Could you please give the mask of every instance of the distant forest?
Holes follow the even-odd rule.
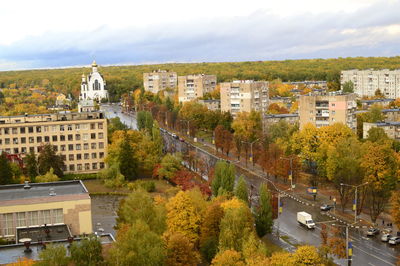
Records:
[[[174,71],[181,75],[202,73],[209,74],[216,74],[219,82],[228,81],[236,79],[270,80],[279,79],[283,81],[326,80],[331,83],[331,86],[338,86],[340,77],[340,71],[353,68],[364,69],[370,68],[381,69],[385,68],[392,69],[400,68],[400,56],[395,57],[364,57],[348,58],[269,61],[239,62],[209,63],[176,63],[151,65],[117,66],[100,67],[99,70],[106,80],[108,88],[112,101],[117,101],[121,95],[131,90],[142,87],[142,73],[160,69]],[[71,93],[73,97],[79,96],[81,77],[82,73],[87,74],[92,70],[87,67],[85,68],[74,68],[16,71],[10,71],[0,72],[0,88],[45,88],[53,92]]]

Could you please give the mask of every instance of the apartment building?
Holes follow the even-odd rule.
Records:
[[[177,73],[175,72],[171,72],[164,70],[159,70],[149,73],[143,73],[143,79],[144,87],[145,91],[148,91],[155,94],[159,92],[168,88],[171,89],[175,89],[177,86]]]
[[[66,181],[43,183],[33,183],[17,184],[0,186],[0,237],[18,242],[19,239],[29,237],[33,242],[58,239],[63,236],[67,238],[66,236],[92,233],[91,199],[87,190],[81,180],[74,180],[72,181]]]
[[[50,143],[63,158],[65,163],[65,167],[64,171],[68,173],[88,173],[95,172],[105,167],[104,159],[106,155],[107,147],[107,121],[102,112],[76,113],[68,113],[63,113],[0,117],[0,152],[4,152],[23,156],[32,151],[37,154],[40,150],[42,145]]]
[[[355,130],[357,125],[356,121],[356,110],[357,106],[356,101],[356,94],[324,93],[321,94],[315,94],[301,95],[299,102],[299,113],[300,129],[304,127],[305,124],[310,123],[314,124],[317,127],[327,126],[337,122],[340,122]]]
[[[372,128],[382,128],[390,139],[400,140],[400,122],[388,121],[385,122],[369,123],[364,122],[363,125],[363,138],[368,138],[368,131]]]
[[[213,111],[217,111],[221,109],[221,101],[218,99],[211,99],[207,100],[198,100],[199,103],[207,107],[207,109]]]
[[[287,123],[291,125],[295,125],[295,124],[299,123],[299,114],[295,113],[290,113],[292,114],[264,114],[262,118],[263,132],[267,132],[268,131],[268,127],[281,121],[285,121]]]
[[[389,69],[375,70],[370,69],[368,70],[361,70],[355,69],[353,70],[349,70],[341,71],[341,84],[342,90],[344,84],[349,81],[353,82],[354,88],[354,93],[361,97],[366,96],[374,96],[376,91],[379,89],[383,95],[387,98],[400,98],[400,70],[387,70]]]
[[[178,79],[178,96],[179,102],[184,102],[193,100],[204,96],[204,94],[212,92],[216,87],[217,81],[217,77],[214,75],[197,74],[199,75],[195,75],[179,76]]]
[[[267,111],[269,102],[268,82],[263,81],[241,80],[237,80],[239,81],[228,82],[220,84],[221,106],[221,111],[226,111],[231,113],[234,118],[236,117],[237,113],[242,112],[259,111],[263,113]]]

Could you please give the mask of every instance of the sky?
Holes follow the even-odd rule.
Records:
[[[65,67],[89,65],[94,59],[101,65],[138,64],[148,64],[170,62],[205,62],[279,60],[309,58],[328,58],[366,56],[400,56],[400,0],[240,0],[205,0],[199,1],[185,0],[154,0],[150,1],[126,0],[96,0],[57,0],[2,0],[0,8],[0,70]]]

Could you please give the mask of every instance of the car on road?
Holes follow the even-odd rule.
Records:
[[[368,228],[367,235],[368,236],[373,236],[379,234],[379,229],[377,228],[370,228],[369,230]]]
[[[393,236],[395,237],[391,237],[388,242],[390,243],[388,244],[395,245],[400,243],[400,237],[398,236]]]
[[[181,137],[179,137],[179,139],[181,142],[185,142],[185,140]]]
[[[392,235],[388,233],[384,233],[381,238],[381,241],[386,242],[387,242],[391,239],[390,238],[394,237]]]
[[[174,133],[173,132],[171,136],[175,139],[179,139],[179,137]]]
[[[333,207],[333,205],[323,204],[324,205],[320,206],[320,210],[323,211],[328,211],[332,209]]]

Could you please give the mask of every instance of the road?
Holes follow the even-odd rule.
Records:
[[[280,236],[286,235],[285,240],[293,245],[300,244],[310,244],[318,247],[321,243],[320,233],[321,229],[321,223],[333,220],[319,210],[319,206],[308,206],[289,197],[282,198],[283,206],[283,213],[275,220],[274,227],[275,235],[278,231]],[[350,237],[353,244],[353,265],[366,265],[377,266],[396,265],[397,257],[400,256],[400,245],[393,247],[386,243],[381,242],[379,236],[369,238],[365,236],[365,229],[361,229],[349,228]],[[218,157],[200,148],[173,138],[171,134],[167,132],[162,134],[164,141],[166,152],[175,152],[186,153],[188,149],[195,150],[197,157],[211,167],[218,161]],[[131,128],[136,129],[136,122],[135,118],[121,113],[120,107],[116,105],[110,106],[102,106],[102,110],[106,110],[106,117],[113,117],[118,116],[126,124]],[[308,230],[297,223],[296,218],[296,213],[300,211],[305,211],[312,214],[313,218],[317,225],[315,230]],[[261,183],[266,181],[262,176],[246,175],[246,181],[257,189]],[[342,259],[336,259],[335,262],[341,265],[346,265],[346,261]]]

